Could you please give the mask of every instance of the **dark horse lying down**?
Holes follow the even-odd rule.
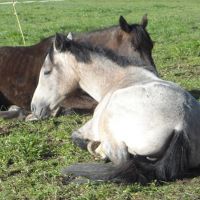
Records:
[[[1,47],[0,50],[0,108],[7,108],[12,105],[16,105],[26,110],[30,110],[30,105],[33,94],[37,84],[40,70],[52,41],[53,37],[49,37],[44,39],[36,45],[24,47]],[[142,65],[147,66],[156,74],[157,73],[152,56],[153,43],[146,29],[148,23],[147,16],[144,15],[140,24],[135,24],[129,25],[123,17],[121,16],[119,20],[119,26],[114,26],[100,30],[73,36],[74,40],[90,42],[94,45],[96,45],[109,48],[113,50],[118,54],[129,58],[135,60]],[[96,105],[96,101],[84,93],[82,90],[78,89],[69,97],[63,102],[62,106],[67,109],[74,108],[93,110]],[[10,111],[0,112],[0,117],[9,118],[18,116],[19,112],[19,108],[15,111]]]

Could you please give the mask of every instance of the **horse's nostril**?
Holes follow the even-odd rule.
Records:
[[[36,109],[36,108],[35,104],[31,104],[31,111],[34,113]]]
[[[39,117],[42,119],[43,119],[47,118],[50,114],[50,111],[49,106],[45,106],[47,107],[42,107],[39,113]]]
[[[40,111],[39,116],[43,116],[44,115],[44,111],[45,111],[43,107]]]

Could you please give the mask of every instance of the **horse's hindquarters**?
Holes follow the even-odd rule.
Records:
[[[102,111],[100,127],[103,127],[104,131],[101,131],[102,142],[108,140],[114,143],[124,142],[128,149],[129,153],[134,154],[152,157],[153,158],[158,158],[164,154],[165,150],[168,146],[172,135],[175,131],[182,132],[189,136],[193,140],[198,140],[189,142],[200,144],[200,140],[195,137],[199,134],[196,130],[200,130],[200,125],[196,122],[197,115],[194,114],[195,110],[199,110],[199,104],[178,87],[175,85],[165,83],[158,85],[149,84],[121,89],[115,92],[110,99],[110,100],[105,109]],[[197,150],[193,150],[194,158],[196,155]],[[195,121],[193,125],[191,124],[191,120]],[[186,113],[191,119],[186,118]]]

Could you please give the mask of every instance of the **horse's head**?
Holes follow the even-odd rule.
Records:
[[[119,24],[121,29],[121,34],[119,34],[118,39],[119,44],[121,41],[121,44],[119,48],[120,54],[125,55],[123,56],[133,57],[137,59],[137,57],[139,57],[141,61],[145,61],[142,63],[145,65],[151,65],[155,68],[155,65],[153,61],[152,56],[153,43],[146,29],[148,22],[147,15],[144,15],[140,23],[141,24],[128,24],[126,20],[125,20],[123,16],[120,16],[119,20]]]
[[[52,110],[56,109],[61,101],[65,99],[67,95],[71,93],[75,89],[77,88],[78,84],[73,68],[71,66],[75,66],[73,57],[66,50],[70,44],[71,37],[70,33],[67,38],[63,35],[57,33],[51,47],[48,52],[40,72],[38,84],[33,96],[31,104],[31,109],[34,114],[39,118],[44,118],[49,116]]]

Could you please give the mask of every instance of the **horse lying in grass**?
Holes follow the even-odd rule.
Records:
[[[26,47],[0,47],[0,108],[9,106],[14,104],[26,110],[29,110],[32,96],[37,84],[40,70],[52,41],[53,37],[50,37],[43,40],[39,43],[35,45]],[[157,73],[152,56],[153,43],[146,29],[148,22],[146,14],[142,19],[140,24],[128,24],[122,16],[119,19],[119,26],[113,26],[100,30],[82,34],[78,34],[74,36],[75,40],[80,41],[85,41],[90,42],[94,45],[100,45],[111,49],[120,55],[126,56],[130,59],[137,60],[141,65],[145,65],[155,73]],[[62,107],[70,109],[71,108],[76,108],[80,109],[93,110],[96,105],[96,101],[87,95],[78,88],[74,93],[67,97],[67,99],[62,103]],[[0,112],[0,116],[7,118],[12,117],[14,112],[14,116],[18,115],[20,109],[13,111]]]
[[[94,152],[102,158],[109,158],[113,163],[101,164],[103,163],[77,164],[73,165],[63,170],[63,174],[72,174],[76,176],[84,176],[93,180],[107,180],[126,183],[139,182],[143,184],[148,182],[154,179],[166,181],[170,181],[182,177],[187,170],[199,166],[200,162],[200,103],[193,98],[189,93],[174,83],[160,79],[146,67],[141,67],[134,61],[125,57],[117,55],[111,50],[95,47],[88,44],[66,39],[65,36],[57,34],[55,39],[42,67],[40,73],[39,82],[33,97],[31,106],[34,114],[40,118],[44,118],[50,114],[52,110],[56,108],[63,99],[79,87],[85,91],[99,103],[94,112],[93,118],[77,131],[75,133],[76,137],[82,138],[98,144]]]

